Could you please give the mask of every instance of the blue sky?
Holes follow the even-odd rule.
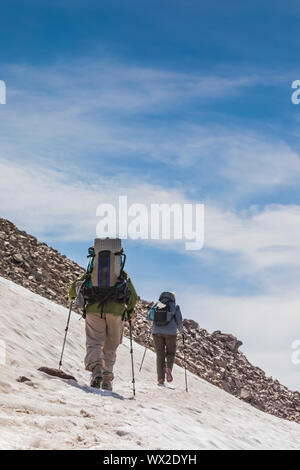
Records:
[[[140,296],[154,300],[162,290],[176,290],[185,316],[193,318],[210,331],[218,329],[235,334],[244,341],[244,350],[252,360],[291,387],[300,389],[298,368],[290,362],[292,340],[299,339],[300,209],[299,183],[300,179],[300,107],[291,104],[291,83],[300,77],[298,57],[300,7],[297,1],[229,1],[223,2],[178,0],[124,1],[12,1],[1,7],[0,55],[0,78],[7,84],[7,105],[0,105],[0,172],[1,214],[82,264],[86,264],[85,254],[95,235],[97,205],[126,193],[132,202],[204,202],[206,207],[205,248],[199,253],[186,253],[183,244],[125,241],[129,269]]]

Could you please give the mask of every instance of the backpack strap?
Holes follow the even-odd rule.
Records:
[[[126,307],[122,315],[122,322],[125,321],[126,321],[126,313],[128,317],[127,304]]]
[[[115,253],[114,252],[115,256],[120,256],[121,258],[121,267],[119,277],[121,277],[123,273],[126,261],[126,255],[122,247],[121,251]]]

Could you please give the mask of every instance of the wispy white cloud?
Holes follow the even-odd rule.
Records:
[[[300,160],[298,154],[276,136],[268,139],[257,132],[225,125],[205,124],[189,121],[187,110],[199,108],[201,102],[226,99],[237,93],[241,93],[265,80],[265,74],[239,75],[235,71],[204,75],[125,65],[108,59],[93,62],[83,61],[66,64],[57,64],[51,67],[9,66],[6,70],[8,89],[8,104],[0,116],[0,133],[2,154],[10,158],[55,161],[66,167],[74,162],[83,165],[86,157],[100,161],[104,171],[125,158],[133,162],[155,162],[175,166],[179,172],[183,169],[199,175],[200,188],[207,181],[215,186],[217,198],[219,182],[231,185],[230,197],[233,201],[243,195],[289,185],[297,185],[300,174]],[[165,116],[174,114],[177,118],[165,125]]]
[[[207,210],[206,225],[206,247],[217,251],[240,256],[242,269],[251,272],[273,267],[294,266],[300,267],[300,207],[296,205],[277,205],[273,204],[262,208],[253,208],[242,212],[223,211],[217,208],[211,207]]]
[[[58,111],[66,106],[76,108],[78,112],[83,112],[96,110],[109,111],[117,111],[121,114],[162,112],[167,108],[175,109],[188,102],[198,100],[227,99],[260,82],[260,75],[240,74],[235,73],[227,74],[183,73],[176,71],[125,64],[115,61],[104,59],[96,61],[75,61],[69,64],[57,64],[50,67],[10,66],[4,70],[14,83],[11,93],[16,96],[23,95],[28,104],[32,100],[41,107],[47,105]]]
[[[161,140],[153,152],[156,157],[165,161],[175,161],[179,168],[189,168],[198,169],[203,178],[211,181],[213,178],[234,184],[234,189],[239,193],[253,194],[284,186],[294,186],[299,184],[300,176],[300,155],[285,142],[274,135],[268,138],[257,132],[246,129],[238,129],[231,126],[205,126],[186,124],[178,128],[173,140]]]
[[[76,152],[76,147],[81,151],[85,148],[87,153],[99,146],[101,153],[130,152],[134,154],[148,154],[149,159],[155,157],[157,146],[165,147],[178,133],[178,129],[171,127],[169,132],[160,131],[161,124],[154,121],[145,123],[135,120],[129,124],[128,118],[151,115],[160,116],[172,112],[178,113],[182,106],[196,106],[199,101],[226,99],[233,94],[239,93],[257,82],[258,77],[213,75],[187,74],[134,66],[123,65],[116,62],[99,60],[98,62],[88,62],[82,61],[67,65],[59,65],[48,67],[12,66],[5,70],[8,83],[8,105],[0,117],[2,145],[11,146],[19,142],[25,152],[33,151],[46,154],[52,149],[56,151],[60,144],[66,154],[71,151]],[[182,148],[182,142],[176,141]]]
[[[199,184],[189,189],[196,189],[207,182],[214,184],[217,198],[219,182],[231,185],[230,197],[233,201],[244,195],[262,192],[289,185],[297,186],[300,175],[300,157],[287,143],[274,136],[268,138],[257,132],[228,125],[203,124],[190,121],[181,107],[195,110],[203,100],[226,99],[236,93],[240,93],[259,82],[259,76],[211,75],[187,74],[120,64],[116,62],[108,61],[91,63],[82,61],[77,63],[41,68],[25,66],[10,67],[8,75],[8,104],[0,116],[0,133],[2,154],[9,158],[55,161],[62,166],[75,162],[84,166],[86,157],[100,161],[103,171],[126,158],[133,162],[155,162],[174,166],[179,173],[183,169],[199,176]],[[173,111],[177,117],[165,124],[165,115],[172,115]],[[156,117],[148,119],[152,115]]]
[[[111,202],[117,206],[119,195],[127,195],[129,204],[138,202],[146,204],[157,203],[179,204],[200,202],[190,198],[180,189],[164,187],[148,183],[138,178],[130,177],[124,180],[123,175],[107,177],[93,175],[86,172],[85,178],[81,178],[79,172],[73,173],[71,168],[69,174],[34,164],[26,165],[3,158],[0,162],[0,212],[8,217],[13,215],[25,226],[29,226],[36,231],[45,234],[50,231],[57,238],[83,240],[90,239],[94,234],[97,221],[96,208],[100,203]],[[252,273],[269,268],[292,266],[300,267],[300,206],[271,205],[261,208],[254,208],[244,211],[224,210],[212,205],[207,205],[205,220],[205,243],[206,253],[201,253],[200,257],[206,257],[211,264],[216,263],[220,253],[232,255],[238,262],[235,267],[239,274]]]
[[[53,240],[84,241],[94,237],[97,223],[96,210],[99,204],[110,203],[118,207],[118,199],[120,195],[127,195],[129,204],[139,202],[150,206],[151,203],[159,203],[188,202],[183,194],[175,189],[166,189],[134,179],[124,181],[123,177],[114,176],[110,178],[92,175],[83,181],[77,173],[64,173],[37,165],[23,165],[19,163],[6,160],[0,160],[0,210],[3,217],[11,218],[27,229]]]

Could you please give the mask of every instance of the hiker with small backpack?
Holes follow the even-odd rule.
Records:
[[[112,390],[112,384],[114,377],[113,370],[116,359],[117,348],[122,343],[124,320],[129,321],[131,331],[134,320],[134,310],[137,299],[137,294],[130,278],[124,269],[126,256],[121,248],[121,239],[96,239],[94,247],[89,248],[89,263],[86,273],[79,277],[72,285],[69,292],[69,300],[75,299],[74,306],[83,310],[83,318],[85,318],[86,344],[85,369],[91,372],[91,387],[106,390]]]
[[[146,320],[153,321],[152,332],[153,338],[157,356],[157,377],[159,386],[164,386],[165,378],[169,383],[173,381],[172,371],[176,354],[177,342],[177,329],[183,334],[183,329],[182,316],[180,308],[176,303],[175,293],[163,292],[160,296],[158,301],[150,310]]]

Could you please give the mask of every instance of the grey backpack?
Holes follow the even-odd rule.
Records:
[[[167,292],[163,292],[160,296],[158,301],[151,309],[149,314],[150,320],[152,320],[155,325],[160,326],[167,326],[171,321],[175,315],[176,310],[176,306],[175,297],[173,293]]]

